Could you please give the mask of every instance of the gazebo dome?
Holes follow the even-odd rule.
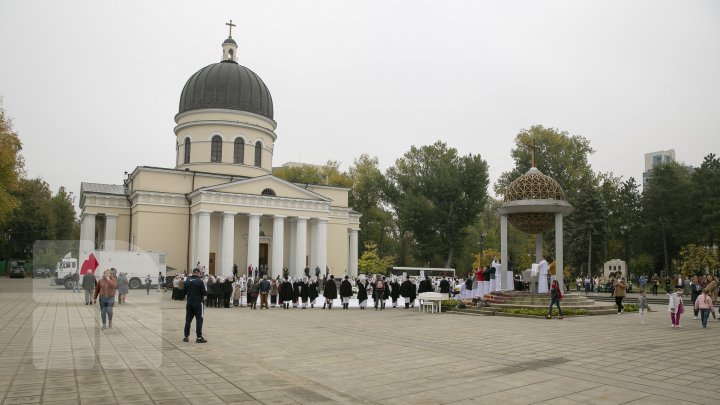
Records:
[[[557,181],[539,171],[536,167],[533,167],[511,183],[507,189],[504,200],[506,202],[524,200],[549,200],[566,201],[566,197],[562,188]],[[529,213],[516,213],[508,215],[508,219],[517,229],[530,234],[537,234],[552,229],[554,224],[554,213],[550,212],[531,212]]]

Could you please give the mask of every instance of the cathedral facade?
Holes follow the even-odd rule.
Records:
[[[82,182],[80,194],[81,222],[80,258],[95,250],[153,251],[166,253],[167,266],[180,271],[190,271],[198,262],[211,273],[224,276],[231,274],[235,264],[243,275],[248,268],[268,267],[270,275],[277,276],[287,267],[291,275],[300,276],[308,266],[315,275],[315,268],[337,275],[357,275],[358,237],[360,215],[348,206],[349,189],[319,185],[291,183],[272,175],[272,159],[276,138],[272,98],[266,85],[253,71],[237,63],[237,45],[230,35],[222,44],[222,59],[199,70],[188,79],[181,93],[178,113],[175,117],[176,163],[174,168],[139,166],[125,177],[122,186]]]

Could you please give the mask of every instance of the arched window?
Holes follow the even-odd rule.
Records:
[[[211,146],[211,162],[222,162],[222,139],[220,135],[216,135],[212,137]]]
[[[262,156],[261,158],[262,148],[262,143],[258,140],[255,145],[255,161],[254,163],[256,167],[260,167],[262,162]]]
[[[262,189],[261,195],[274,196],[276,196],[276,194],[273,189],[267,188],[263,190]]]
[[[234,142],[234,153],[233,162],[236,164],[244,164],[244,139],[242,138],[236,138]]]
[[[184,145],[184,164],[186,164],[190,163],[190,162],[191,143],[190,138],[185,138]]]

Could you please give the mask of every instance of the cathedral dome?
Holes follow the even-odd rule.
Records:
[[[179,113],[195,110],[214,108],[235,110],[257,114],[273,120],[273,106],[271,94],[261,78],[251,70],[235,62],[234,55],[230,53],[230,58],[217,63],[211,64],[199,70],[188,79],[182,91],[179,106]],[[235,45],[235,40],[229,39],[223,45]]]
[[[505,202],[525,200],[553,200],[566,201],[566,197],[562,188],[557,181],[541,172],[533,166],[529,171],[519,177],[510,184],[507,189],[504,200]],[[518,229],[524,232],[533,234],[541,233],[553,228],[554,222],[554,214],[550,212],[531,212],[527,213],[516,213],[508,215],[509,221]]]

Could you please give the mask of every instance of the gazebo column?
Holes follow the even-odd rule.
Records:
[[[559,212],[555,214],[555,245],[556,259],[556,279],[562,291],[564,290],[564,276],[563,272],[564,268],[563,259],[563,214]]]
[[[509,268],[508,263],[508,220],[507,215],[500,215],[500,223],[501,253],[501,265],[500,274],[496,274],[496,280],[499,275],[499,282],[497,282],[497,287],[500,291],[509,289],[509,286],[505,286],[506,275]]]
[[[542,233],[537,233],[539,234],[535,234],[535,263],[539,263],[542,260],[543,256],[543,237]]]

